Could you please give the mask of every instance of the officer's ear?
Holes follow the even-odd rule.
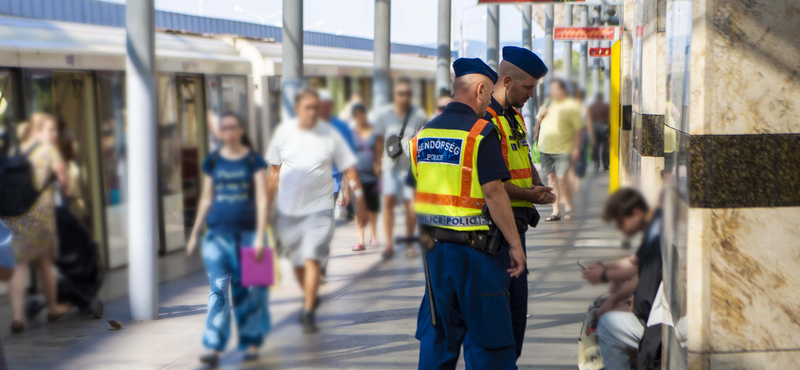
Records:
[[[509,87],[511,86],[513,82],[513,78],[509,75],[507,75],[503,77],[503,86],[505,87]]]

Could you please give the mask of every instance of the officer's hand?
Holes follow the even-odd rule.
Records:
[[[521,276],[524,272],[526,267],[526,256],[520,245],[515,247],[511,247],[509,251],[511,263],[511,268],[507,270],[511,277],[517,277]]]
[[[552,204],[555,200],[555,194],[551,192],[553,189],[549,187],[532,185],[531,190],[531,198],[533,203],[538,204]]]

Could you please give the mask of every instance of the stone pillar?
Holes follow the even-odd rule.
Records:
[[[568,84],[572,85],[572,41],[565,41],[564,44],[563,56],[563,60],[564,76]],[[573,18],[573,6],[565,3],[564,8],[564,27],[571,27]]]
[[[545,9],[545,64],[549,72],[544,76],[545,84],[545,88],[546,92],[543,96],[549,91],[549,85],[552,80],[553,73],[554,57],[553,53],[554,49],[553,31],[554,5],[552,4],[546,4]]]
[[[433,98],[438,98],[443,90],[451,91],[451,24],[451,0],[439,0],[438,7],[437,63],[436,80],[436,96]]]
[[[624,0],[622,7],[619,11],[620,17],[620,22],[623,27],[621,39],[621,65],[622,69],[621,74],[621,114],[619,158],[619,180],[621,186],[632,186],[631,165],[631,155],[633,139],[632,130],[633,65],[633,59],[632,55],[635,32],[634,13],[634,8],[635,0]]]
[[[500,59],[499,58],[499,15],[500,17],[499,5],[487,5],[487,51],[486,62],[489,67],[496,71],[498,67]]]
[[[668,44],[669,57],[665,129],[665,159],[672,178],[665,198],[664,249],[665,288],[677,329],[664,330],[664,351],[667,368],[710,369],[796,369],[800,360],[800,292],[800,241],[800,150],[800,100],[787,97],[800,97],[800,78],[798,74],[800,6],[796,0],[757,0],[746,2],[730,0],[669,1]]]
[[[282,47],[282,93],[281,117],[284,120],[295,116],[294,109],[294,99],[299,89],[304,85],[303,72],[303,48],[304,42],[303,19],[303,0],[283,0]]]
[[[635,99],[639,100],[633,104],[634,134],[633,168],[634,182],[643,192],[650,204],[657,205],[663,182],[660,172],[664,169],[663,132],[666,94],[665,89],[666,82],[665,69],[666,58],[665,51],[665,20],[666,0],[637,0],[635,7],[636,29],[641,38],[637,39],[637,43],[634,52],[640,54],[633,56],[641,59],[634,72]]]
[[[390,58],[391,52],[390,32],[391,30],[391,0],[375,0],[374,39],[373,57],[374,59],[372,89],[372,108],[375,112],[391,102]]]

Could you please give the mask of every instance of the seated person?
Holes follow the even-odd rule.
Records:
[[[641,232],[645,232],[641,246],[633,256],[607,264],[596,263],[584,270],[583,277],[593,284],[608,282],[612,283],[611,296],[597,310],[598,318],[597,337],[606,370],[631,370],[630,352],[638,350],[639,369],[661,369],[661,325],[647,327],[646,323],[662,277],[661,240],[661,210],[650,210],[642,194],[631,188],[622,188],[613,194],[606,203],[603,218],[607,222],[615,221],[618,229],[629,237]],[[628,303],[633,295],[632,308]]]

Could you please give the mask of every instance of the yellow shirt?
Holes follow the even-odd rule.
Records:
[[[570,97],[559,102],[552,100],[548,108],[548,113],[541,122],[538,140],[538,148],[541,153],[560,154],[571,153],[574,147],[576,131],[582,129],[584,125],[584,121],[582,116],[580,103]]]

